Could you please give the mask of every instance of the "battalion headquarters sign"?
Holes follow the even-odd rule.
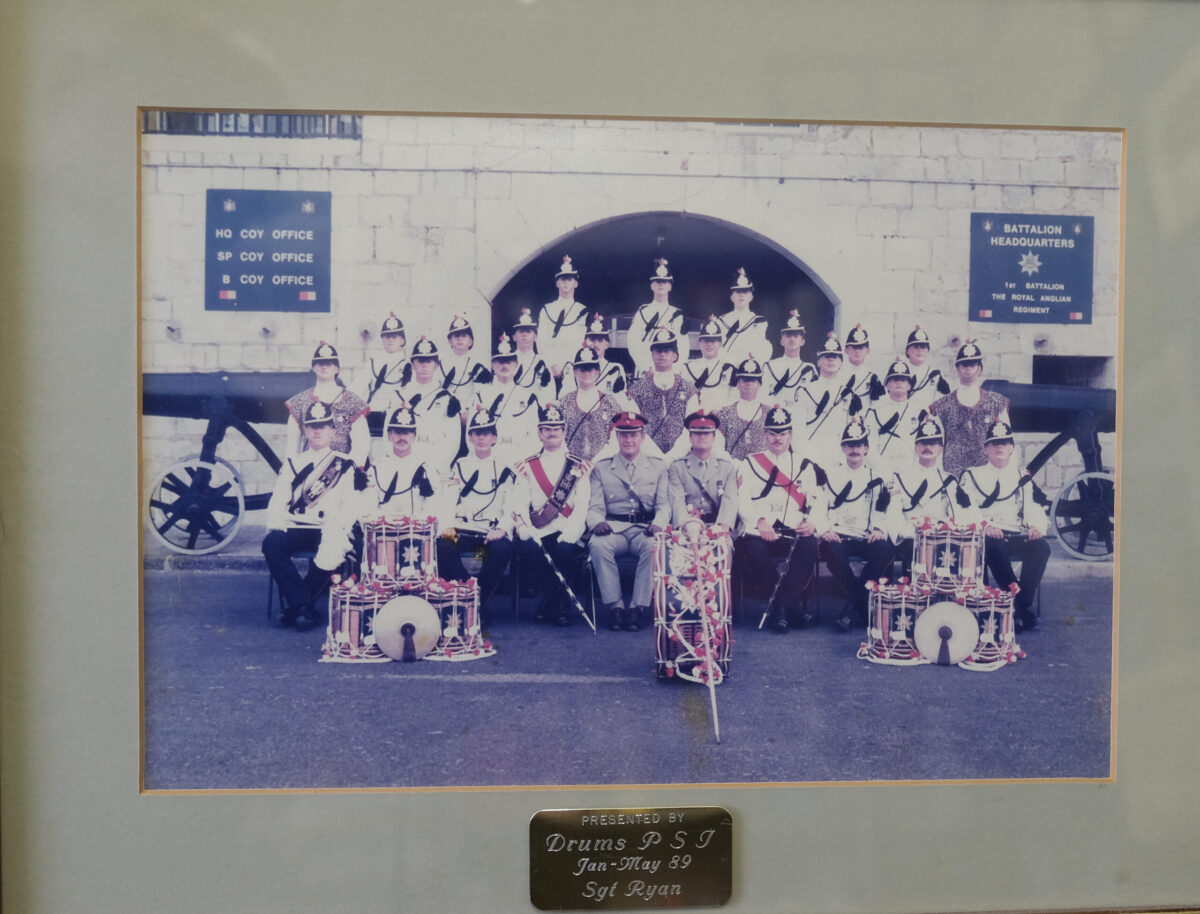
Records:
[[[1092,324],[1094,237],[1094,218],[1090,216],[1054,216],[973,212],[971,216],[970,286],[968,321],[1008,323]]]

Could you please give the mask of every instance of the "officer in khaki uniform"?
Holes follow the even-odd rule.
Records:
[[[612,419],[620,453],[596,463],[591,476],[591,495],[587,521],[591,534],[589,550],[602,602],[608,614],[610,630],[637,631],[650,615],[654,534],[666,526],[671,517],[665,461],[661,458],[640,453],[645,436],[646,419],[638,413],[626,411]],[[621,554],[634,554],[638,559],[630,608],[624,610],[616,559]]]

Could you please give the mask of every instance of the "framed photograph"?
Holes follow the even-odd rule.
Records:
[[[1197,443],[1188,405],[1195,375],[1188,306],[1200,281],[1194,147],[1198,10],[1187,4],[998,3],[674,4],[495,2],[460,12],[414,0],[403,4],[182,6],[18,4],[5,10],[5,150],[11,218],[0,223],[6,326],[0,345],[17,382],[0,402],[4,429],[2,616],[12,647],[0,669],[3,907],[28,912],[531,910],[530,822],[543,811],[708,807],[729,812],[733,911],[1184,910],[1200,905],[1194,861],[1200,817],[1190,567],[1197,543],[1188,467]],[[226,430],[209,462],[246,487],[234,540],[205,555],[173,551],[148,531],[150,493],[173,465],[204,454],[211,415],[180,417],[146,404],[163,377],[187,386],[208,372],[295,374],[303,390],[321,340],[337,349],[349,384],[402,289],[404,321],[441,344],[457,309],[505,320],[553,301],[564,254],[582,274],[576,297],[618,319],[648,300],[659,256],[676,272],[672,293],[697,337],[709,303],[725,312],[742,267],[772,335],[794,307],[805,315],[809,361],[823,333],[867,329],[872,359],[889,360],[917,323],[938,333],[930,353],[952,366],[969,337],[984,349],[985,388],[1008,398],[1017,459],[1029,465],[1058,435],[1033,424],[1063,408],[1053,396],[1022,412],[1030,388],[1114,400],[1112,428],[1097,427],[1101,471],[1114,473],[1115,560],[1070,558],[1050,524],[1056,494],[1090,465],[1072,436],[1033,475],[1051,504],[1038,627],[1015,635],[1025,657],[985,675],[936,663],[899,667],[858,658],[868,626],[842,634],[833,581],[823,576],[819,620],[774,635],[749,601],[734,620],[728,680],[715,687],[719,745],[707,685],[658,681],[651,633],[534,623],[538,596],[497,589],[494,655],[462,663],[321,663],[328,622],[284,630],[251,529],[264,522],[271,462],[237,430]],[[312,278],[278,283],[293,309],[237,311],[218,277],[211,309],[206,268],[261,249],[207,244],[209,188],[253,209],[301,190],[329,231],[261,251],[295,256],[262,274]],[[971,241],[1049,215],[1091,216],[1091,322],[1072,317],[1079,286],[1048,274],[1058,245],[1016,246],[1017,283],[1063,283],[1064,289],[971,286],[985,269]],[[453,148],[483,124],[480,161],[520,147],[506,125],[545,136],[511,186],[459,191]],[[678,222],[617,237],[610,248],[564,245],[629,214],[692,212],[696,227],[729,230],[715,256],[684,249]],[[546,204],[531,203],[579,149],[553,145],[595,126],[635,145]],[[946,242],[900,215],[899,184],[959,180],[946,203]],[[404,209],[348,174],[373,135],[382,170],[424,169]],[[264,145],[303,137],[253,134],[252,115],[323,119],[328,136],[306,136],[309,158]],[[150,112],[231,118],[234,133],[184,133],[146,122]],[[444,724],[421,707],[385,733],[411,685],[451,703]],[[758,162],[752,195],[722,189],[730,165]],[[563,700],[587,676],[622,704]],[[1005,320],[1016,306],[1064,310],[1066,323]],[[287,422],[253,420],[273,454],[287,445]],[[723,143],[714,165],[677,152],[702,137]],[[725,262],[730,238],[779,258]],[[573,736],[524,747],[517,739],[551,725]],[[1011,235],[1045,242],[1075,239],[1073,226]],[[812,170],[804,181],[784,173],[781,143]],[[474,349],[491,351],[504,327],[485,319]],[[465,227],[481,217],[496,229],[477,250]],[[680,192],[630,197],[671,174]],[[1063,172],[1057,196],[1042,165],[1058,156]],[[500,294],[527,269],[526,299]],[[543,684],[503,682],[515,663]],[[986,318],[975,294],[1008,296]],[[1020,708],[1000,700],[1031,678]],[[824,224],[796,223],[798,199]],[[329,185],[299,184],[299,172],[327,174]],[[1026,187],[993,200],[987,185]],[[712,174],[712,188],[692,190],[695,173]]]
[[[1040,128],[143,109],[140,139],[145,788],[156,790],[707,784],[1111,778],[1124,132]],[[545,502],[553,479],[525,474],[554,453],[540,438],[552,411],[561,410],[566,452],[594,464],[590,500],[545,533],[518,516]],[[772,502],[767,469],[783,469],[805,507],[791,523],[806,532],[769,552],[755,518],[787,523],[789,502]],[[633,415],[648,453],[633,485],[605,481],[618,460],[618,410]],[[645,528],[685,524],[683,479],[697,480],[691,505],[730,529],[703,547]],[[316,399],[345,464],[311,463],[305,404]],[[709,479],[689,462],[688,413],[700,418],[723,470]],[[688,587],[695,564],[712,577],[711,626],[698,626]],[[404,665],[387,640],[410,624],[428,662]],[[336,468],[359,477],[350,516],[335,524]],[[611,543],[620,537],[632,563],[622,584]],[[307,571],[273,551],[289,535]],[[605,518],[649,510],[618,534]],[[788,430],[777,455],[767,445],[782,415]],[[361,707],[356,696],[386,689],[395,697]],[[696,728],[697,689],[713,725]],[[328,571],[344,578],[313,599]],[[497,707],[522,708],[497,726]],[[922,426],[929,468],[917,461]]]

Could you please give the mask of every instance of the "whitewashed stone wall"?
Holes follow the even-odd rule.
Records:
[[[791,253],[834,301],[839,331],[861,322],[870,329],[878,354],[919,322],[934,335],[934,356],[947,364],[961,338],[975,336],[986,350],[988,374],[1020,382],[1031,381],[1033,354],[1110,356],[1104,385],[1116,387],[1119,285],[1121,136],[1110,132],[849,125],[704,124],[689,122],[367,116],[360,140],[243,138],[147,135],[142,139],[142,367],[144,371],[304,370],[319,338],[335,342],[349,370],[374,346],[380,319],[394,308],[410,327],[409,340],[430,327],[444,328],[449,311],[466,312],[487,340],[488,302],[523,265],[579,228],[615,217],[655,210],[681,211],[730,223]],[[325,316],[203,311],[205,192],[209,187],[330,191],[332,195],[331,313]],[[1096,267],[1092,326],[967,324],[971,211],[1087,215],[1095,217]],[[197,423],[147,419],[144,455],[148,478],[166,462],[198,450]],[[220,449],[245,475],[252,489],[270,476],[261,460],[231,442]],[[265,429],[276,444],[282,429]]]

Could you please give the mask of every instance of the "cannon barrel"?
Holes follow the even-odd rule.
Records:
[[[230,413],[248,422],[283,424],[289,419],[285,400],[313,384],[312,372],[216,372],[194,373],[147,373],[142,376],[142,415],[207,420],[218,414]]]
[[[1069,427],[1081,413],[1090,412],[1096,417],[1096,432],[1111,432],[1115,431],[1116,405],[1116,391],[1112,389],[1039,384],[1026,384],[990,379],[984,382],[983,387],[1006,397],[1010,402],[1010,416],[1014,430],[1021,432],[1041,432],[1058,433]]]

